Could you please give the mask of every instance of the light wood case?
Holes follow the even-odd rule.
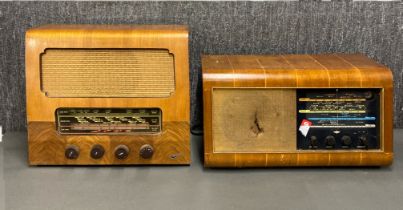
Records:
[[[87,165],[110,164],[190,164],[190,143],[189,116],[190,111],[188,45],[188,30],[186,26],[170,25],[46,25],[26,31],[26,91],[29,153],[29,165]],[[55,113],[57,108],[159,108],[162,112],[162,130],[159,134],[109,135],[68,135],[59,133],[56,128]],[[129,156],[124,159],[116,159],[113,154],[117,145],[126,145],[130,151]],[[92,159],[89,155],[91,149],[95,144],[103,146],[106,155],[99,159]],[[79,147],[80,155],[75,159],[65,159],[65,149],[72,145]],[[147,159],[141,158],[139,152],[141,145],[151,145],[154,150],[153,156]]]
[[[393,105],[393,84],[391,70],[359,54],[324,54],[322,55],[279,55],[275,56],[245,55],[211,55],[202,57],[204,113],[204,166],[209,167],[273,167],[296,166],[382,166],[391,164],[393,159],[392,115]],[[330,88],[375,88],[380,90],[380,149],[365,150],[361,149],[337,150],[326,149],[308,150],[302,150],[297,148],[297,119],[296,92],[301,89],[326,89]]]

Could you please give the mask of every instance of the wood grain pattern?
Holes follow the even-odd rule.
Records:
[[[262,167],[285,166],[376,166],[390,165],[393,160],[393,139],[392,135],[393,105],[392,101],[393,95],[393,84],[391,70],[361,55],[355,54],[324,54],[322,55],[290,55],[268,56],[228,56],[224,55],[212,56],[203,56],[202,60],[203,72],[204,131],[204,163],[206,167]],[[230,152],[215,151],[216,134],[213,127],[214,117],[218,114],[213,111],[215,100],[214,89],[223,88],[236,90],[241,87],[245,89],[264,89],[295,90],[299,88],[382,88],[381,113],[381,150],[331,150],[300,151],[295,148],[286,151],[264,152],[259,151],[243,153],[238,151]],[[292,138],[288,141],[295,142],[297,138]],[[295,121],[289,126],[295,126]],[[277,135],[287,135],[282,132]]]
[[[170,25],[47,25],[28,30],[26,34],[26,84],[27,118],[29,129],[29,163],[35,165],[49,164],[53,165],[64,164],[190,164],[189,135],[190,106],[189,87],[188,31],[186,26]],[[102,94],[98,97],[71,97],[66,98],[54,97],[48,97],[41,89],[40,55],[48,49],[135,49],[144,50],[151,49],[166,50],[173,55],[175,77],[174,92],[168,97],[155,97],[151,95],[139,97],[112,97],[102,98]],[[161,109],[163,114],[163,133],[159,136],[142,135],[130,136],[90,136],[76,135],[66,136],[57,134],[55,128],[55,110],[60,107],[113,108],[140,108],[157,107]],[[111,149],[121,142],[133,148],[133,156],[125,161],[116,160],[112,155]],[[83,154],[77,161],[66,160],[63,152],[68,144],[79,144]],[[148,144],[153,145],[156,152],[151,160],[140,160],[137,154],[140,144]],[[99,160],[90,159],[88,155],[90,148],[95,144],[102,144],[107,151],[105,157]],[[105,84],[104,88],[109,88]]]
[[[165,122],[163,125],[163,131],[157,135],[62,135],[58,134],[54,122],[31,122],[28,124],[29,162],[32,165],[88,165],[111,164],[190,164],[190,141],[189,124],[186,122]],[[121,160],[115,158],[114,154],[115,148],[120,145],[126,145],[130,150],[129,156],[125,159]],[[90,149],[97,144],[102,145],[105,150],[105,155],[100,159],[92,159],[90,156]],[[140,147],[146,144],[150,145],[155,149],[152,158],[148,159],[141,158],[139,154]],[[65,158],[65,149],[72,145],[77,146],[81,152],[77,159],[73,160]]]

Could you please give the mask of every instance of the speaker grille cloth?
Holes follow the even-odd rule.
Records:
[[[48,97],[168,97],[174,92],[175,86],[174,61],[173,55],[166,50],[142,49],[47,49],[41,57],[41,87]]]

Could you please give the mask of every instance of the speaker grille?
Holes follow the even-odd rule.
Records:
[[[144,49],[47,49],[41,57],[41,87],[43,92],[49,97],[168,97],[174,92],[175,86],[174,60],[173,55],[166,50]]]
[[[265,89],[243,88],[215,88],[212,93],[212,128],[213,146],[214,152],[221,153],[258,153],[296,151],[296,93],[295,89],[273,89],[269,88]]]

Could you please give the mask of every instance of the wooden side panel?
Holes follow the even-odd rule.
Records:
[[[163,124],[163,132],[159,135],[61,135],[57,133],[54,122],[30,122],[28,126],[29,156],[29,161],[30,165],[89,165],[114,164],[190,164],[190,143],[189,124],[185,122],[167,122]],[[128,158],[121,160],[114,157],[114,150],[119,145],[126,145],[130,150]],[[64,154],[66,146],[74,145],[78,147],[80,151],[79,157],[74,160],[67,159]],[[139,154],[140,147],[146,144],[151,145],[155,150],[152,158],[148,159],[141,158]],[[94,159],[90,157],[90,149],[97,144],[101,145],[105,150],[105,155],[100,159]]]
[[[289,89],[242,89],[226,88],[224,89],[213,89],[212,120],[212,131],[214,152],[238,152],[243,153],[247,152],[252,153],[282,151],[296,151],[296,141],[288,141],[296,138],[296,91]]]

